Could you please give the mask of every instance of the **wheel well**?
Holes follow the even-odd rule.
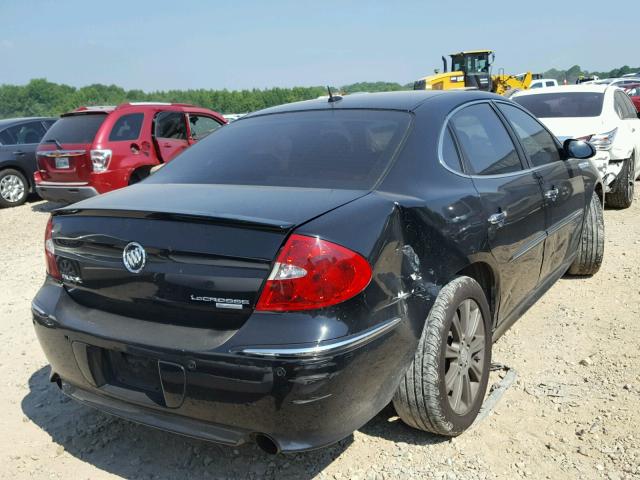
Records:
[[[23,168],[17,165],[9,164],[5,164],[0,167],[0,172],[9,169],[15,170],[21,173],[25,178],[27,182],[29,190],[29,192],[33,191],[33,174],[30,176],[25,172]]]
[[[136,183],[144,179],[149,176],[152,165],[146,165],[137,168],[132,172],[129,178],[129,185]]]
[[[458,276],[467,276],[472,278],[477,281],[485,293],[492,317],[495,319],[496,311],[496,304],[497,292],[496,279],[492,269],[487,263],[481,262],[477,262],[466,267],[457,273]]]
[[[603,188],[601,183],[597,183],[595,187],[595,191],[600,201],[601,205],[604,205],[604,193]]]

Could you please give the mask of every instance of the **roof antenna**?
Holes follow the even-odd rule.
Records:
[[[342,96],[338,95],[333,95],[331,90],[330,86],[327,86],[328,93],[329,97],[328,102],[331,103],[338,101],[342,99]]]

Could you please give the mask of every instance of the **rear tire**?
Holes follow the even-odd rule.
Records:
[[[634,157],[632,157],[623,161],[623,165],[618,177],[614,180],[611,191],[605,196],[607,205],[616,208],[622,209],[630,207],[633,201],[634,191],[634,172],[632,172],[631,164],[634,162]]]
[[[406,424],[415,428],[441,435],[450,436],[459,435],[472,425],[481,407],[487,386],[491,359],[491,326],[489,306],[484,292],[478,283],[470,277],[462,276],[453,280],[441,290],[429,314],[422,333],[413,362],[402,379],[393,400],[397,413]],[[465,312],[467,304],[470,308]]]
[[[29,194],[29,185],[25,177],[20,171],[13,169],[5,169],[0,172],[0,207],[15,207],[24,204]]]
[[[585,218],[577,256],[567,272],[571,275],[592,275],[598,272],[603,260],[605,239],[605,231],[603,213],[603,208],[596,193],[594,192],[585,214]]]

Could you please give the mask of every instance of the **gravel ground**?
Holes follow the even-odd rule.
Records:
[[[33,332],[30,317],[30,302],[40,285],[44,275],[43,234],[51,204],[35,201],[18,208],[0,210],[0,309],[3,327],[0,331],[0,478],[158,478],[323,478],[348,479],[428,478],[449,479],[537,478],[640,479],[640,355],[638,345],[640,334],[640,198],[637,194],[631,209],[605,211],[607,239],[604,266],[592,279],[562,279],[494,346],[494,360],[517,370],[518,378],[491,414],[466,434],[451,440],[416,431],[402,424],[390,406],[350,437],[329,448],[305,454],[268,456],[252,445],[231,449],[173,435],[117,419],[72,402],[47,381],[49,369]]]

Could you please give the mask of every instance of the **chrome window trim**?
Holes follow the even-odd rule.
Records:
[[[476,179],[490,179],[514,177],[528,173],[532,173],[538,170],[546,168],[554,164],[546,164],[530,168],[526,168],[516,172],[512,172],[501,174],[484,175],[470,174],[454,170],[447,165],[443,158],[443,145],[445,132],[452,117],[459,111],[469,106],[485,103],[491,105],[493,103],[504,103],[510,105],[514,104],[500,99],[495,100],[491,99],[482,99],[473,101],[460,105],[450,112],[445,118],[439,135],[438,144],[438,162],[448,171],[463,178]],[[518,151],[515,143],[514,146]]]

